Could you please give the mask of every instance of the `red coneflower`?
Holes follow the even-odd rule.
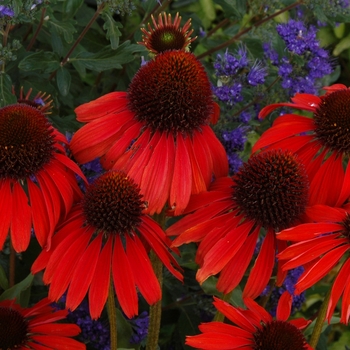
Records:
[[[193,29],[190,30],[191,24],[191,19],[188,20],[182,28],[180,28],[181,20],[181,16],[177,13],[173,23],[171,14],[166,15],[165,11],[158,16],[158,24],[153,15],[151,16],[154,28],[148,23],[148,31],[144,28],[140,28],[143,33],[142,39],[143,41],[138,43],[144,46],[153,54],[157,54],[169,50],[180,50],[189,51],[189,46],[197,37],[193,38],[190,37],[193,32]]]
[[[0,108],[0,210],[1,214],[0,237],[0,248],[1,250],[9,231],[11,236],[11,243],[17,252],[25,251],[28,246],[31,235],[31,229],[33,228],[40,245],[50,247],[50,237],[57,223],[70,209],[74,200],[82,196],[74,174],[85,178],[78,166],[66,156],[63,144],[67,142],[64,136],[51,126],[46,117],[39,109],[26,103],[19,103]]]
[[[50,305],[51,301],[46,298],[29,308],[24,308],[17,304],[12,300],[8,300],[0,301],[0,349],[13,350],[22,350],[31,349],[36,350],[53,349],[82,350],[86,349],[86,345],[70,338],[80,334],[80,329],[77,325],[60,323],[55,322],[64,319],[68,313],[67,309],[57,311]]]
[[[215,298],[214,304],[218,311],[222,313],[233,325],[220,322],[212,322],[199,325],[199,328],[202,334],[186,337],[186,344],[197,349],[208,350],[226,350],[235,349],[258,350],[312,350],[312,348],[307,342],[301,330],[307,327],[312,322],[301,318],[288,321],[291,312],[292,296],[286,291],[280,298],[278,305],[275,319],[262,307],[249,298],[243,299],[248,309],[235,307],[219,299]]]
[[[53,236],[51,250],[42,252],[32,266],[33,274],[45,268],[43,279],[44,283],[50,284],[49,295],[50,299],[57,301],[67,289],[66,307],[73,310],[80,304],[88,291],[90,311],[92,318],[99,318],[107,299],[111,275],[120,305],[126,315],[130,318],[138,314],[138,301],[136,287],[150,305],[156,302],[161,298],[161,290],[157,279],[153,271],[146,249],[152,248],[163,263],[176,278],[182,279],[179,266],[169,250],[170,241],[158,224],[148,216],[143,214],[144,206],[138,186],[125,173],[117,171],[111,171],[102,175],[89,185],[82,201],[74,207],[57,233]]]
[[[248,160],[232,178],[219,178],[210,187],[209,191],[193,196],[185,212],[186,216],[170,227],[167,231],[167,235],[180,235],[173,242],[173,246],[179,246],[185,243],[200,242],[197,250],[196,261],[200,267],[197,273],[197,279],[201,284],[210,276],[220,273],[216,289],[226,294],[233,290],[240,282],[252,259],[261,228],[266,228],[266,234],[257,257],[255,264],[250,273],[242,295],[253,298],[258,297],[266,286],[271,276],[275,262],[276,232],[301,222],[308,202],[308,180],[304,168],[295,155],[287,151],[272,150],[255,155]],[[280,241],[277,251],[282,251],[287,244]],[[283,275],[278,275],[278,283],[282,283]]]
[[[269,105],[261,110],[259,117],[264,118],[277,107],[290,107],[313,113],[312,118],[305,116],[289,114],[278,117],[271,128],[265,132],[253,147],[253,152],[262,149],[270,148],[291,150],[297,153],[305,165],[310,181],[310,190],[313,200],[310,204],[325,204],[338,207],[343,200],[339,195],[343,181],[349,182],[350,172],[349,166],[345,175],[342,163],[344,155],[350,155],[350,125],[349,121],[350,109],[350,89],[341,84],[336,84],[329,87],[324,87],[326,94],[320,97],[309,94],[296,94],[292,99],[292,103],[280,103]],[[332,191],[324,191],[319,189],[332,187]]]
[[[113,92],[101,97],[94,101],[80,106],[76,109],[77,119],[88,124],[82,127],[72,138],[71,149],[78,162],[85,163],[101,156],[101,163],[107,170],[112,168],[124,171],[138,183],[144,196],[149,205],[148,214],[160,213],[166,203],[174,209],[175,215],[181,214],[187,205],[191,194],[205,191],[211,182],[213,174],[217,177],[228,176],[228,160],[224,149],[209,125],[210,120],[218,118],[219,112],[218,106],[213,102],[210,83],[203,67],[193,54],[182,51],[167,51],[156,56],[155,59],[142,66],[131,82],[128,92]]]
[[[284,230],[277,234],[277,239],[290,241],[294,243],[277,256],[282,263],[282,269],[287,270],[292,269],[297,266],[305,265],[305,271],[299,278],[295,286],[295,294],[299,294],[313,285],[328,274],[345,256],[346,258],[336,278],[332,287],[330,300],[327,313],[327,318],[330,321],[338,301],[342,294],[342,308],[341,322],[348,323],[350,318],[350,260],[347,253],[350,249],[350,215],[348,211],[340,208],[334,208],[322,205],[317,205],[307,209],[307,214],[312,222],[302,224],[292,228]]]

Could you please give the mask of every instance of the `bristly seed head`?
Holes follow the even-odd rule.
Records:
[[[209,80],[203,67],[193,54],[188,53],[181,51],[168,51],[164,53],[157,55],[154,60],[141,67],[134,77],[129,87],[128,94],[129,102],[129,108],[135,113],[135,117],[138,121],[143,123],[154,132],[172,132],[175,136],[178,132],[187,134],[191,133],[195,130],[201,130],[202,126],[208,124],[213,113],[213,106],[212,93]]]
[[[262,328],[258,329],[254,334],[255,343],[252,347],[252,349],[257,350],[303,350],[307,349],[307,343],[305,338],[301,331],[297,327],[290,323],[283,321],[275,320],[262,325]]]
[[[97,178],[87,189],[83,201],[83,211],[87,224],[106,234],[123,234],[132,233],[141,222],[141,217],[144,204],[141,199],[140,189],[135,182],[124,173],[120,171],[110,171]]]
[[[7,307],[0,307],[0,349],[9,350],[20,349],[25,343],[27,339],[28,327],[28,322],[24,318],[17,310]]]
[[[304,168],[293,153],[289,151],[272,150],[253,155],[241,168],[233,177],[234,182],[233,189],[233,199],[241,209],[241,213],[249,219],[253,220],[263,227],[274,229],[276,232],[291,226],[299,220],[301,216],[305,211],[308,200],[308,196],[309,182]]]
[[[4,107],[0,109],[0,179],[7,178],[12,178],[18,180],[34,175],[39,171],[52,159],[55,140],[52,127],[46,118],[44,114],[37,109],[26,104],[15,104]]]
[[[315,130],[317,137],[325,146],[330,148],[331,151],[350,155],[350,89],[343,89],[327,94],[321,98],[322,100],[317,110],[314,114]]]

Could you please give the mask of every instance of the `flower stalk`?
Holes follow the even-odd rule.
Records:
[[[107,300],[107,308],[109,321],[110,329],[110,339],[111,345],[110,349],[113,350],[117,350],[117,323],[116,321],[117,317],[116,312],[116,308],[114,294],[113,282],[113,278],[111,277],[109,289],[109,292]]]

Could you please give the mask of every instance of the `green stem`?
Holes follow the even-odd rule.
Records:
[[[92,25],[99,16],[106,4],[107,3],[101,3],[103,4],[99,5],[96,11],[93,16],[80,34],[79,36],[66,55],[60,63],[62,67],[68,62],[70,56],[83,38]],[[50,75],[49,80],[53,79],[56,76],[57,70]]]
[[[26,51],[30,51],[35,42],[38,35],[43,25],[46,12],[46,8],[42,8],[41,16],[39,24],[37,28],[26,49]]]
[[[107,302],[107,309],[110,327],[110,335],[111,345],[110,349],[113,350],[117,350],[117,321],[116,323],[117,318],[115,301],[113,284],[113,280],[111,277],[110,281],[109,292]]]
[[[15,273],[16,257],[16,253],[13,247],[12,242],[10,242],[10,248],[9,267],[9,287],[13,287],[15,284]]]
[[[227,47],[236,41],[243,35],[247,33],[254,28],[260,26],[266,22],[277,16],[298,6],[304,2],[300,0],[273,14],[255,23],[251,26],[241,31],[229,40],[197,56],[198,59],[201,59],[217,51]]]
[[[162,300],[159,300],[158,302],[150,306],[149,321],[148,335],[147,340],[146,350],[153,350],[157,349],[160,329],[161,316],[162,310]],[[159,282],[162,288],[163,276],[162,271],[163,267],[162,263],[154,251],[151,251],[150,256],[152,265],[157,278]]]
[[[330,288],[327,293],[319,311],[313,331],[313,332],[310,339],[310,346],[314,349],[316,349],[322,330],[322,329],[326,315],[331,294],[331,292],[332,288]]]
[[[214,317],[214,321],[220,322],[224,322],[224,319],[225,317],[220,311],[216,311],[216,313]],[[226,294],[225,293],[222,299],[224,301],[229,302],[230,299],[232,294],[232,291],[230,292]]]

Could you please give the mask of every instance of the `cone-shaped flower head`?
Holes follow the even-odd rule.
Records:
[[[310,191],[314,200],[311,204],[324,204],[332,206],[341,206],[345,198],[339,195],[342,190],[342,184],[349,181],[350,168],[344,173],[343,163],[344,157],[348,157],[350,153],[350,89],[340,83],[326,88],[326,94],[320,97],[308,94],[296,94],[292,99],[292,103],[279,103],[270,105],[262,109],[260,113],[261,118],[265,117],[277,107],[290,107],[313,113],[313,117],[289,114],[278,117],[271,128],[265,132],[253,147],[253,152],[262,149],[270,148],[291,150],[297,153],[305,165],[310,181]],[[325,191],[322,189],[332,187],[332,191]]]
[[[91,318],[98,318],[101,313],[106,302],[110,283],[113,283],[119,303],[124,313],[130,318],[138,314],[138,300],[136,287],[150,305],[156,302],[161,298],[161,290],[147,253],[150,246],[165,265],[176,278],[182,279],[179,266],[169,250],[170,241],[157,223],[142,213],[145,207],[139,188],[132,179],[122,172],[113,170],[100,176],[88,187],[82,202],[75,206],[52,240],[52,249],[41,253],[31,268],[34,273],[46,268],[43,278],[45,283],[50,284],[49,298],[57,302],[67,289],[66,307],[72,310],[76,309],[83,300],[88,292]]]
[[[292,300],[291,295],[286,291],[280,299],[275,320],[269,313],[250,298],[243,299],[248,309],[237,308],[231,305],[214,297],[214,306],[233,324],[227,324],[220,322],[212,322],[199,325],[199,328],[202,334],[186,337],[186,344],[197,349],[219,350],[236,349],[259,350],[312,350],[301,330],[308,326],[312,322],[301,318],[288,321],[290,315]]]
[[[191,25],[191,19],[188,20],[182,28],[180,28],[181,20],[181,16],[177,13],[172,23],[172,19],[171,14],[167,14],[164,12],[158,15],[158,23],[152,14],[151,16],[154,28],[148,22],[148,31],[144,28],[140,28],[143,33],[142,40],[139,44],[143,45],[153,54],[158,54],[168,50],[178,50],[189,51],[189,46],[197,37],[191,38],[191,34],[193,33],[193,29],[190,29]]]
[[[281,251],[285,248],[285,244],[281,244],[277,247],[275,232],[301,222],[308,202],[308,180],[304,167],[293,153],[286,151],[271,150],[257,154],[250,158],[232,178],[220,178],[213,182],[208,192],[193,195],[189,204],[184,213],[189,214],[167,229],[167,235],[179,235],[173,242],[173,246],[179,246],[185,243],[200,242],[196,256],[196,261],[200,266],[196,277],[201,284],[210,276],[220,273],[216,289],[226,294],[233,290],[241,281],[252,259],[261,228],[266,228],[266,233],[254,266],[249,275],[243,294],[252,298],[258,297],[266,286],[271,276],[275,261],[275,250]],[[283,280],[283,275],[278,275],[278,283]]]
[[[25,103],[20,103],[0,108],[0,191],[1,195],[0,208],[2,224],[0,228],[0,250],[10,230],[13,247],[18,252],[25,250],[29,243],[32,227],[41,246],[50,245],[49,239],[59,219],[69,211],[74,200],[82,196],[75,178],[75,173],[84,178],[78,166],[71,161],[66,155],[62,143],[66,143],[65,137],[52,127],[43,113],[37,108]]]
[[[8,300],[0,301],[0,349],[13,350],[21,350],[28,349],[39,350],[60,348],[61,349],[67,349],[82,350],[87,349],[85,345],[71,338],[80,333],[80,329],[77,325],[69,324],[57,323],[55,321],[64,320],[69,311],[63,310],[57,311],[51,306],[51,302],[46,298],[30,308],[23,308],[12,300]]]
[[[228,160],[224,149],[209,126],[210,121],[217,121],[219,109],[212,99],[210,83],[203,67],[193,54],[182,51],[166,51],[140,68],[133,79],[127,92],[116,92],[108,94],[92,102],[82,105],[76,109],[77,120],[89,123],[83,127],[72,137],[71,148],[78,162],[86,163],[100,156],[104,168],[122,170],[135,180],[148,203],[149,214],[160,213],[166,203],[174,210],[176,215],[181,214],[189,200],[191,193],[198,193],[206,190],[210,183],[213,175],[217,177],[226,176],[228,171]]]

